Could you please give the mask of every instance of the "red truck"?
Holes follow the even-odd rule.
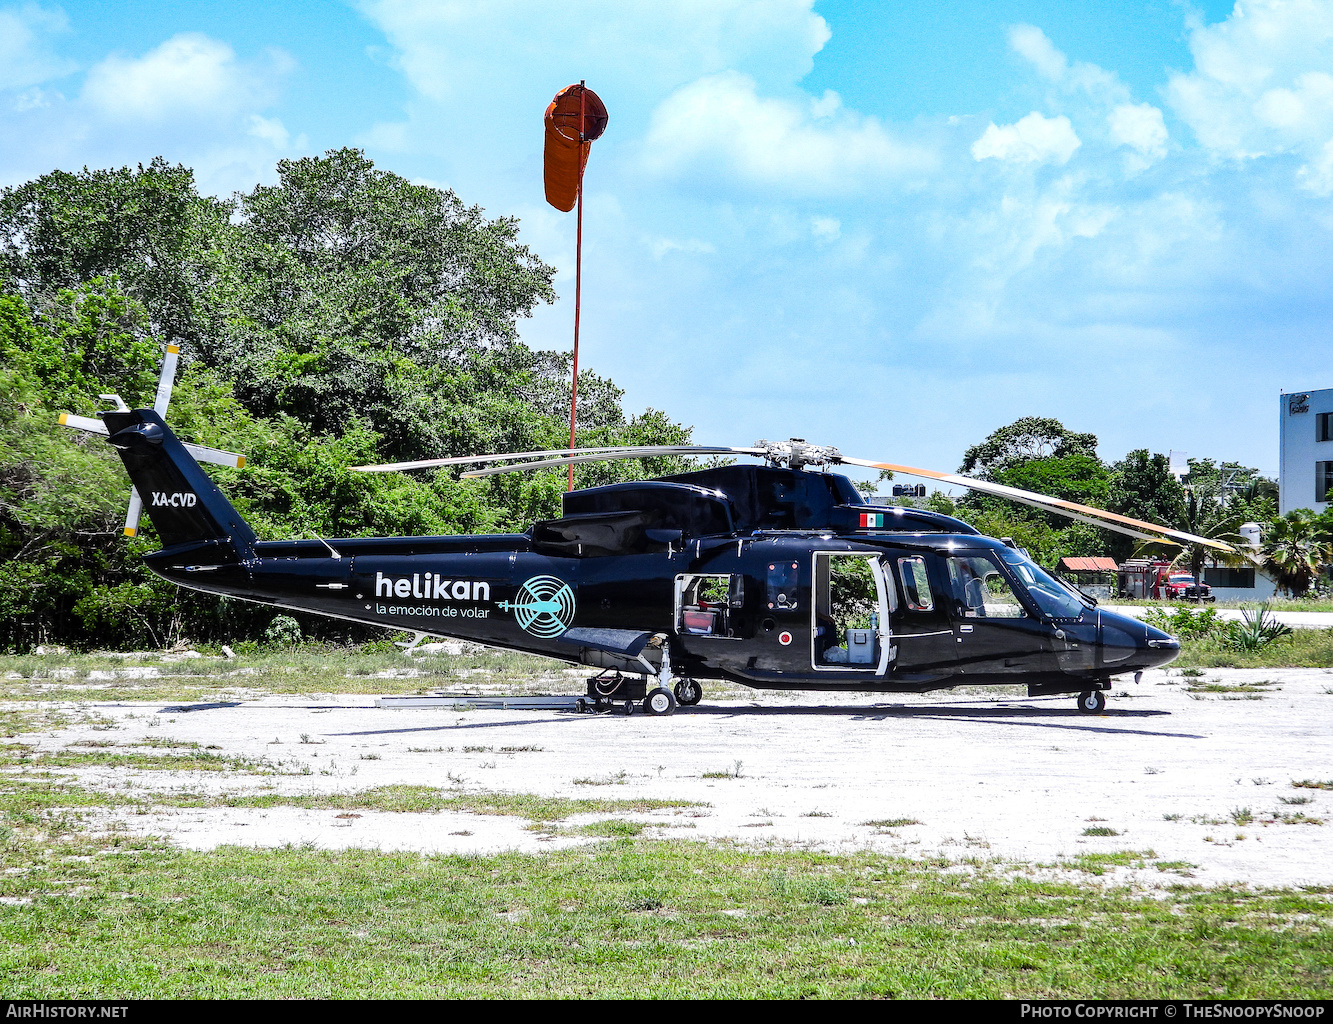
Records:
[[[1122,563],[1118,572],[1118,588],[1123,598],[1183,600],[1194,602],[1213,602],[1215,598],[1209,585],[1196,581],[1193,575],[1188,572],[1173,568],[1168,561],[1156,559],[1134,559]]]

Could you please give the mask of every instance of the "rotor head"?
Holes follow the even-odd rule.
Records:
[[[842,461],[841,453],[836,447],[813,445],[800,438],[792,438],[786,441],[773,442],[763,439],[756,441],[753,447],[761,452],[764,459],[773,466],[797,470],[807,466],[821,466],[836,465]]]

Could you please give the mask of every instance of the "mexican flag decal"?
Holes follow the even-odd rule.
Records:
[[[862,513],[860,516],[860,526],[863,528],[882,528],[884,525],[884,516],[880,513]]]

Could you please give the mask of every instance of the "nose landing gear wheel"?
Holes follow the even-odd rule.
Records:
[[[686,678],[678,681],[674,689],[675,698],[680,706],[693,706],[698,704],[702,697],[702,687],[698,681]]]
[[[1085,691],[1078,696],[1077,705],[1079,711],[1088,714],[1100,713],[1105,709],[1106,699],[1103,691]]]
[[[648,693],[643,702],[643,710],[652,715],[662,716],[671,714],[677,706],[677,702],[671,691],[663,687],[659,687]]]

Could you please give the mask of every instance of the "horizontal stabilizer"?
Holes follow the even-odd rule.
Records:
[[[247,458],[243,455],[187,442],[181,442],[185,448],[197,461],[237,468],[244,467]],[[108,432],[106,425],[101,419],[77,416],[72,414],[62,413],[59,417],[59,424],[106,436]]]

